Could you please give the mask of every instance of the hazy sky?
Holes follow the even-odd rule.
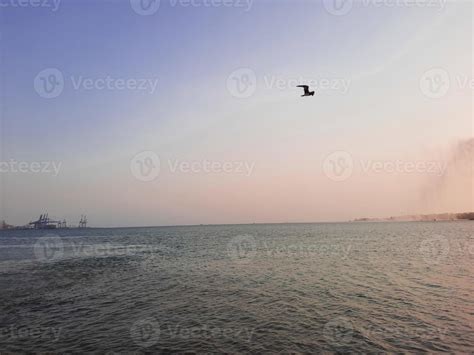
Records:
[[[473,210],[472,170],[465,168],[463,159],[450,163],[459,143],[472,137],[472,4],[467,1],[429,1],[408,7],[405,2],[373,1],[348,1],[343,8],[334,7],[332,1],[257,1],[164,0],[158,1],[47,1],[51,7],[34,7],[35,0],[18,7],[18,0],[2,0],[0,8],[1,51],[0,218],[21,225],[45,212],[74,224],[84,212],[93,226],[320,221],[346,220],[358,217]],[[317,95],[302,99],[298,84],[310,83]]]

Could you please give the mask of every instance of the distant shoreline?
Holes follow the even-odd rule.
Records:
[[[437,214],[415,215],[398,216],[382,218],[358,218],[353,220],[339,221],[323,221],[301,222],[267,222],[249,223],[195,224],[169,225],[137,226],[119,226],[97,227],[91,227],[83,228],[73,227],[53,229],[44,229],[20,228],[13,226],[10,228],[0,228],[0,231],[13,231],[11,230],[22,231],[31,230],[36,231],[40,230],[52,233],[61,230],[79,230],[81,231],[93,229],[122,229],[145,228],[160,228],[183,227],[201,227],[224,226],[240,226],[263,225],[280,225],[303,224],[330,224],[345,223],[368,222],[439,222],[462,221],[474,220],[474,212],[467,212],[463,213],[449,213]]]
[[[359,218],[352,221],[356,222],[391,222],[389,221],[396,222],[425,221],[446,221],[469,220],[474,220],[474,212],[464,212],[462,213],[450,213],[434,214],[414,215],[394,216],[386,218]]]

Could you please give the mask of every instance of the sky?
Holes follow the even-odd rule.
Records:
[[[473,210],[472,149],[458,158],[459,149],[472,139],[472,30],[473,5],[467,1],[423,0],[416,5],[403,1],[291,1],[129,0],[104,1],[80,0],[0,0],[1,99],[0,126],[0,219],[20,226],[45,213],[76,225],[81,215],[86,213],[91,226],[140,226],[185,224],[344,221],[354,218]],[[310,84],[316,95],[303,97],[299,84]]]

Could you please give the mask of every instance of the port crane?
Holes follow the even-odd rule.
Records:
[[[64,228],[68,227],[65,220],[61,221],[57,221],[49,218],[49,213],[44,213],[46,214],[41,214],[38,220],[29,223],[29,225],[33,227],[35,229],[49,229]]]

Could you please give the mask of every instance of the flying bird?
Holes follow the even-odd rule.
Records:
[[[307,85],[299,85],[296,87],[300,87],[304,89],[304,94],[300,96],[302,97],[307,96],[314,96],[315,91],[309,91],[309,86]]]

